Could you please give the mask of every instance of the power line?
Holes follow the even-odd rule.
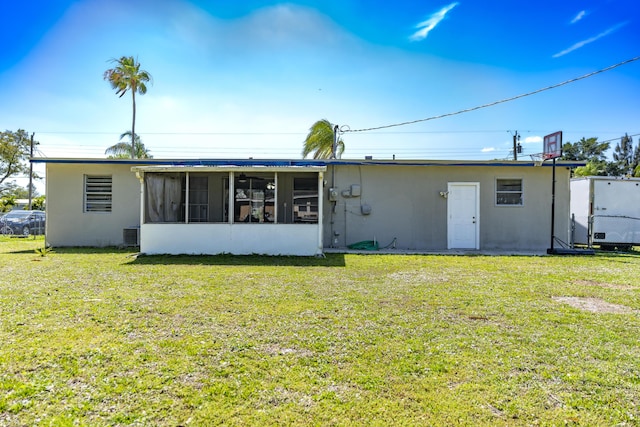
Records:
[[[409,121],[393,124],[354,130],[348,128],[340,131],[344,133],[355,132],[365,132],[418,123],[461,114],[493,106],[536,94],[545,91],[552,89],[578,81],[613,69],[632,62],[639,60],[640,55],[608,67],[556,84],[547,87],[523,94],[482,105],[454,112],[411,121]]]
[[[609,140],[601,141],[598,142],[602,143],[611,142],[616,141],[622,138],[622,136],[620,137],[614,138]],[[627,135],[627,136],[632,137],[636,136],[640,136],[640,133],[638,134]]]
[[[186,131],[184,132],[136,132],[136,135],[140,136],[149,135],[189,135],[194,136],[201,135],[205,136],[214,135],[221,135],[225,136],[234,135],[304,135],[304,132],[225,132],[194,132]],[[69,135],[109,135],[120,134],[120,132],[112,131],[114,132],[102,131],[38,131],[37,134],[60,135],[58,134]]]

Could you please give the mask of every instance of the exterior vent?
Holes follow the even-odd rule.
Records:
[[[124,246],[130,247],[133,246],[139,246],[139,227],[133,227],[129,228],[123,228],[123,238]]]

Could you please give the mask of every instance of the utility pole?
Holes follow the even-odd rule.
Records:
[[[521,147],[520,143],[519,145],[520,136],[517,130],[516,130],[513,136],[513,146],[514,160],[517,161],[517,155],[519,151],[520,153]]]
[[[337,150],[339,126],[336,124],[333,129],[333,138],[334,136],[332,147],[331,159],[336,159],[337,157]]]
[[[32,194],[33,168],[33,164],[31,161],[32,157],[33,159],[34,143],[34,133],[32,133],[30,140],[30,165],[29,180],[28,195],[29,193],[28,208],[30,210],[32,210]]]

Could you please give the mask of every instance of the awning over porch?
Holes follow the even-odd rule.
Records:
[[[260,171],[267,172],[326,172],[327,165],[286,165],[279,163],[272,163],[267,162],[263,164],[251,163],[236,163],[211,165],[205,164],[195,164],[187,163],[183,164],[161,165],[151,165],[133,166],[131,170],[137,173],[160,172],[221,172],[247,172],[251,171],[256,172]]]

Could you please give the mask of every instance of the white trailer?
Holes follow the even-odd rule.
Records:
[[[640,246],[640,178],[592,177],[572,178],[570,185],[571,195],[570,208],[573,226],[573,243],[590,246],[597,245],[604,249],[628,249],[633,246]]]

